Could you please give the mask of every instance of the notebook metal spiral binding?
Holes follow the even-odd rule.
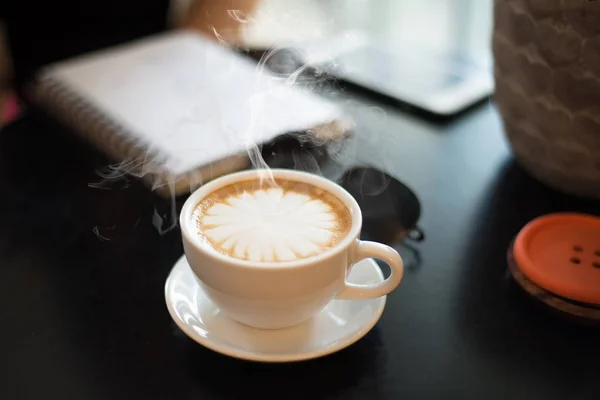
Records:
[[[150,145],[135,137],[133,133],[116,121],[107,118],[90,103],[78,95],[66,85],[50,77],[42,76],[34,87],[33,93],[34,99],[42,104],[57,118],[76,130],[89,142],[104,152],[117,163],[116,171],[139,177],[154,190],[164,197],[171,197],[179,192],[192,190],[202,183],[202,178],[197,171],[191,171],[182,178],[175,182],[173,177],[165,171],[161,171],[161,165],[167,162],[168,157],[152,149]]]

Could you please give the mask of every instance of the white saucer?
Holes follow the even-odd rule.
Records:
[[[204,346],[217,352],[240,359],[267,362],[285,362],[311,359],[330,354],[353,344],[369,332],[379,319],[384,309],[386,297],[366,300],[334,300],[309,321],[290,328],[278,330],[264,330],[252,328],[235,322],[222,313],[205,295],[195,279],[185,256],[182,256],[174,266],[165,284],[165,297],[168,309],[174,321],[189,337]],[[377,283],[384,279],[382,272],[373,259],[367,259],[356,264],[351,271],[348,282],[362,284]]]

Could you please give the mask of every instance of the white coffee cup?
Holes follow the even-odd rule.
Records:
[[[334,182],[312,174],[290,170],[259,170],[250,170],[224,176],[205,184],[191,195],[184,204],[180,216],[180,222],[185,254],[199,284],[217,307],[231,318],[243,324],[257,328],[270,329],[286,328],[306,321],[319,312],[333,299],[366,299],[384,296],[394,290],[399,284],[403,275],[403,261],[397,252],[391,247],[378,243],[359,240],[362,223],[362,214],[356,201],[348,192]],[[199,235],[193,211],[202,199],[219,189],[237,182],[258,178],[266,175],[274,178],[304,182],[325,190],[340,199],[350,212],[352,219],[350,231],[339,243],[315,256],[292,261],[266,263],[238,259],[217,252]],[[383,281],[372,285],[358,285],[345,282],[353,265],[364,258],[375,258],[386,262],[391,268],[391,275]]]

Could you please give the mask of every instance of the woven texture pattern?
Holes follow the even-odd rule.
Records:
[[[520,163],[535,177],[553,187],[571,193],[600,199],[600,2],[584,0],[495,0],[495,28],[493,38],[493,48],[495,57],[496,101],[504,121],[506,134]]]

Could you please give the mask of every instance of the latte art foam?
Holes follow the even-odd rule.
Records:
[[[290,261],[314,256],[334,246],[349,233],[351,222],[350,213],[342,202],[330,193],[319,188],[302,182],[284,181],[276,181],[273,186],[256,180],[237,183],[215,191],[200,202],[194,212],[199,235],[219,252],[238,259],[267,262]]]

